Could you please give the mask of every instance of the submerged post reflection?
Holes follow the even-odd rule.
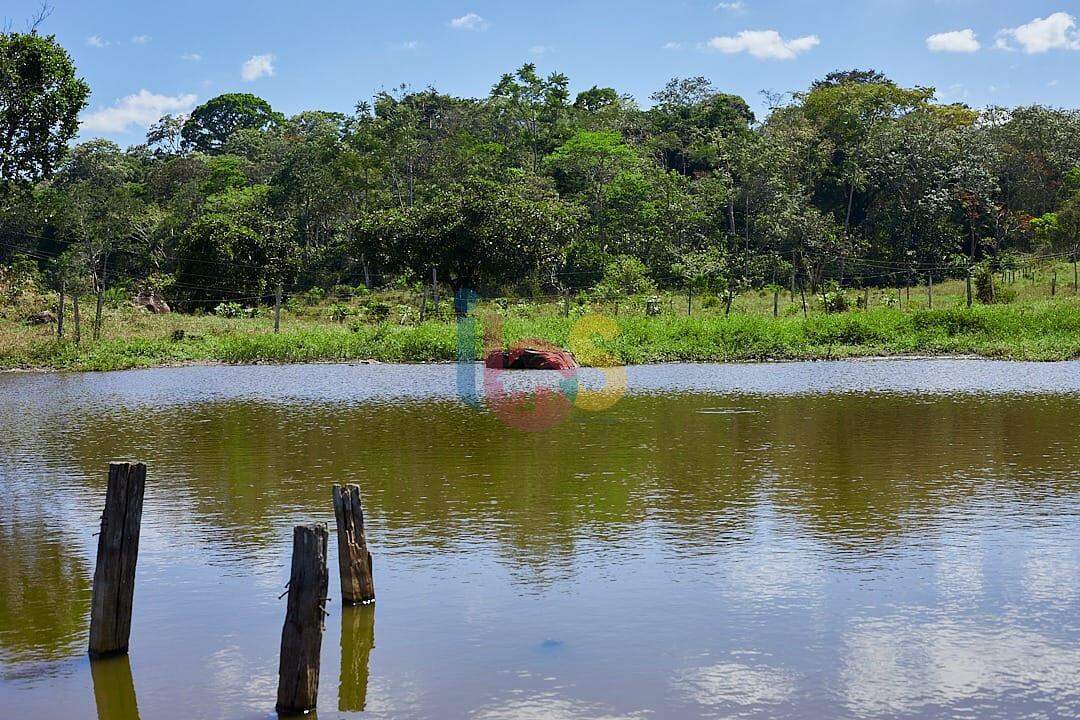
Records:
[[[129,660],[126,654],[91,661],[91,672],[98,720],[140,720]]]
[[[338,711],[343,712],[360,712],[365,709],[368,683],[370,654],[374,646],[374,630],[375,608],[374,604],[342,607],[340,655],[341,661]]]

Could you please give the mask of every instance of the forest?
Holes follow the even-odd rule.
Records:
[[[465,98],[403,87],[360,100],[351,114],[314,110],[286,116],[255,95],[230,93],[207,100],[186,117],[164,116],[147,131],[145,143],[124,149],[103,138],[71,144],[90,90],[55,39],[32,32],[0,36],[1,261],[9,265],[30,258],[52,283],[85,294],[112,287],[159,292],[181,308],[267,297],[280,282],[287,290],[429,281],[433,269],[450,288],[471,287],[486,295],[554,294],[591,288],[608,276],[626,283],[722,292],[769,284],[895,284],[898,276],[955,275],[983,265],[1000,265],[1019,253],[1075,258],[1080,245],[1080,111],[1037,106],[978,109],[936,102],[933,87],[902,87],[872,69],[836,72],[786,96],[769,98],[768,116],[756,118],[745,99],[725,93],[704,77],[674,78],[643,104],[611,87],[594,87],[574,95],[564,74],[541,75],[531,63],[496,79],[487,97]]]
[[[99,337],[103,311],[145,297],[182,312],[247,317],[285,301],[329,302],[378,293],[428,292],[435,303],[464,288],[505,303],[565,299],[567,318],[572,295],[585,313],[589,303],[651,297],[649,313],[675,309],[674,293],[709,299],[729,315],[741,295],[771,296],[773,315],[780,315],[780,292],[790,293],[789,315],[817,310],[869,309],[873,288],[888,307],[910,305],[910,286],[927,285],[931,309],[935,282],[967,281],[967,304],[1010,302],[1017,294],[1002,284],[1052,268],[1049,296],[1070,285],[1075,296],[1080,245],[1080,111],[1042,106],[976,108],[938,102],[932,87],[903,87],[875,70],[837,71],[789,94],[767,96],[768,114],[758,118],[744,98],[723,92],[705,77],[674,78],[642,103],[614,88],[597,86],[572,94],[568,77],[527,64],[496,79],[486,97],[464,98],[402,86],[359,100],[351,113],[310,110],[287,116],[252,94],[226,93],[205,101],[186,116],[163,116],[149,127],[144,142],[124,149],[109,140],[79,138],[79,119],[91,91],[56,38],[33,31],[0,33],[0,293],[9,305],[27,292],[60,297],[58,337],[63,337],[64,298],[74,299],[77,341],[79,297],[91,301],[94,339]],[[330,309],[338,322],[353,314],[378,323],[393,314],[384,306]],[[423,321],[429,303],[398,297],[400,323]],[[419,359],[453,355],[440,347],[416,354]],[[1073,354],[1045,344],[1039,355]],[[907,298],[883,290],[908,286]],[[37,343],[24,332],[11,342]],[[678,352],[643,357],[681,358]]]

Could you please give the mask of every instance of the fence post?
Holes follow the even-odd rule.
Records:
[[[565,291],[564,304],[564,317],[567,318],[569,317],[570,307],[570,291],[568,287]]]
[[[864,289],[864,310],[868,311],[870,308],[870,289],[867,285]]]
[[[64,330],[64,320],[66,299],[65,296],[66,283],[62,279],[60,283],[59,294],[58,316],[57,325],[57,337],[62,339]]]
[[[967,307],[971,308],[973,304],[973,297],[972,280],[970,268],[967,273],[966,280],[966,297]]]
[[[778,288],[774,288],[773,316],[774,318],[778,317],[779,292],[780,292]]]
[[[439,299],[437,273],[437,267],[432,267],[433,302],[435,314],[438,315],[439,307]]]
[[[688,292],[687,315],[689,316],[693,315],[692,314],[693,287],[692,284],[688,286]]]
[[[1051,282],[1051,296],[1054,297],[1056,296],[1057,282],[1056,270],[1053,274]]]
[[[328,584],[327,557],[327,529],[324,524],[296,525],[294,532],[287,610],[281,640],[276,711],[283,714],[302,714],[314,709],[317,702],[321,647],[324,628],[323,622]]]
[[[372,559],[367,547],[364,526],[364,517],[358,485],[335,485],[331,488],[337,527],[338,554],[342,602],[346,605],[366,604],[375,600],[372,572]]]
[[[146,473],[146,466],[141,463],[110,463],[105,506],[101,518],[92,596],[89,642],[89,653],[92,658],[127,652],[130,632],[132,605]]]
[[[73,317],[75,330],[74,333],[74,339],[77,346],[81,343],[81,327],[80,316],[79,297],[77,293],[72,296],[73,308]]]
[[[274,328],[274,332],[275,334],[279,333],[280,327],[280,317],[282,294],[282,285],[279,281],[275,288]]]
[[[933,307],[933,281],[932,274],[928,274],[927,278],[928,280],[928,306],[931,310]]]

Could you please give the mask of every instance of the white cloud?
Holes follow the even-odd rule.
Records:
[[[790,60],[820,44],[820,39],[813,35],[786,40],[775,30],[743,31],[735,36],[720,36],[712,38],[704,44],[704,48],[728,54],[747,53],[758,59]]]
[[[182,55],[179,58],[185,61],[197,62],[201,61],[202,57],[199,53],[186,53]]]
[[[250,82],[263,77],[272,77],[274,73],[274,67],[273,62],[275,58],[273,54],[254,55],[244,63],[241,68],[241,76],[243,80]]]
[[[420,45],[419,41],[413,40],[405,41],[399,43],[395,43],[391,45],[392,48],[400,50],[414,50],[418,49]]]
[[[668,42],[663,45],[661,49],[668,50],[681,50],[683,47],[683,43],[677,42],[671,41],[673,42]]]
[[[720,2],[715,6],[714,10],[725,10],[738,12],[744,10],[746,7],[745,3],[741,0],[733,0],[729,2]]]
[[[1013,42],[1019,44],[1027,54],[1044,53],[1052,49],[1080,50],[1080,37],[1074,16],[1064,12],[1056,12],[1045,18],[1038,18],[1016,28],[1004,29],[999,32],[996,47],[1003,49],[1013,49]]]
[[[134,44],[147,44],[152,40],[151,36],[147,35],[138,35],[131,38],[131,42]]]
[[[490,23],[479,15],[474,12],[470,12],[462,16],[452,19],[449,24],[452,28],[460,30],[477,31],[485,31],[490,27]]]
[[[86,40],[86,45],[97,48],[103,48],[109,46],[110,42],[104,39],[97,35],[91,35]]]
[[[981,45],[972,29],[960,30],[940,33],[929,36],[926,40],[926,44],[929,50],[933,52],[964,53],[974,53],[981,49]]]
[[[90,132],[113,133],[125,132],[133,126],[147,128],[167,113],[188,112],[194,105],[198,97],[193,94],[172,96],[156,94],[143,89],[137,93],[121,98],[112,106],[92,111],[83,115],[81,119],[81,130]]]
[[[535,55],[541,55],[546,54],[552,52],[553,48],[549,46],[543,45],[535,45],[529,48],[530,54]]]

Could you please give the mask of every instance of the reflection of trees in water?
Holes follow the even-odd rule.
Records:
[[[0,653],[5,660],[41,662],[56,661],[69,657],[85,640],[86,624],[90,601],[90,578],[78,545],[50,520],[50,516],[39,508],[32,510],[8,497],[0,505]],[[50,672],[48,666],[40,666],[34,672]]]
[[[504,427],[493,417],[447,401],[378,405],[300,406],[251,401],[233,401],[143,412],[99,426],[87,423],[77,452],[89,471],[113,454],[146,457],[159,483],[174,482],[195,523],[238,547],[259,547],[277,538],[274,527],[294,515],[329,514],[329,487],[332,482],[359,482],[375,542],[409,553],[466,547],[472,543],[495,542],[511,567],[529,567],[532,582],[565,576],[579,540],[632,545],[646,523],[677,547],[700,550],[746,537],[749,515],[760,501],[770,501],[779,517],[798,518],[831,542],[858,544],[920,529],[932,516],[994,486],[1014,493],[1038,480],[1045,494],[1076,486],[1077,474],[1061,463],[1079,446],[1071,421],[1080,407],[1076,399],[882,396],[846,395],[723,398],[705,395],[627,397],[606,414],[577,413],[546,433],[524,433]],[[722,412],[735,406],[749,412]]]

